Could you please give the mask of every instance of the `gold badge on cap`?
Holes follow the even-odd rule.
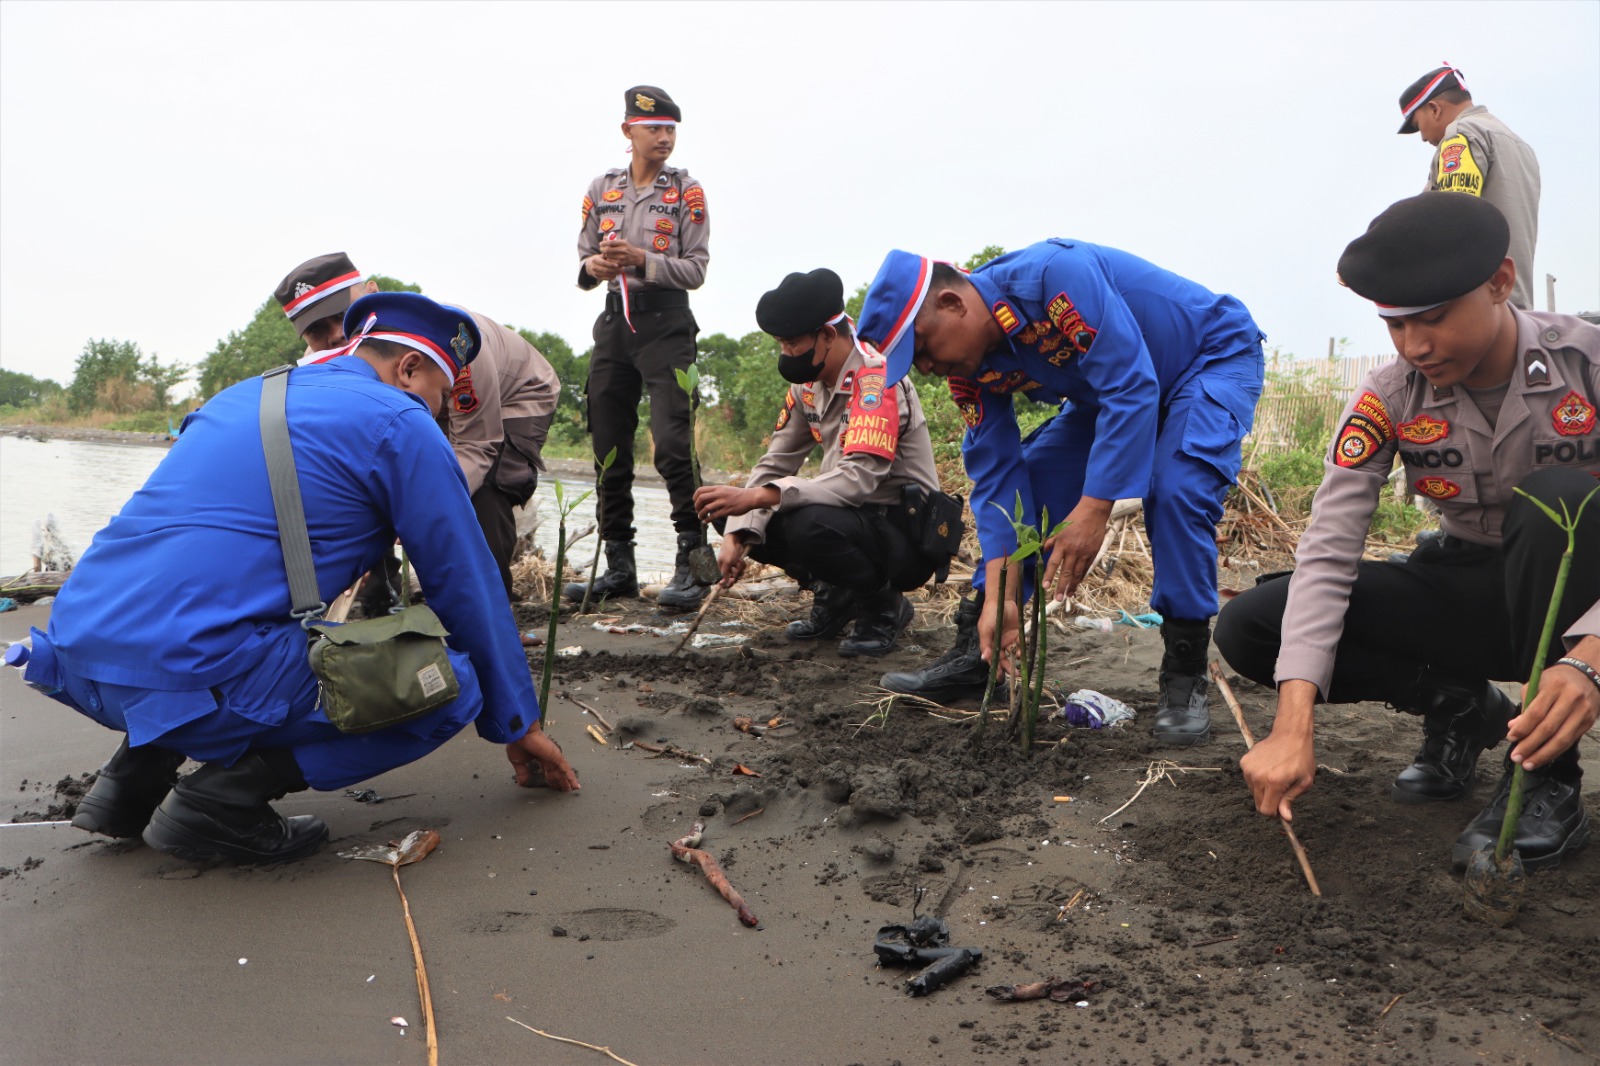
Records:
[[[656,102],[653,98],[642,93],[635,93],[635,106],[643,111],[653,113],[655,109]]]
[[[472,342],[465,323],[458,323],[458,333],[450,342],[451,346],[455,353],[458,362],[464,362]]]

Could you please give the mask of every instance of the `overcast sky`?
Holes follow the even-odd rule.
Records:
[[[1306,356],[1325,354],[1329,336],[1349,337],[1351,355],[1392,351],[1371,308],[1334,282],[1338,253],[1388,203],[1421,190],[1432,150],[1416,137],[1397,137],[1399,91],[1445,59],[1462,68],[1476,97],[1536,148],[1544,179],[1534,289],[1543,308],[1545,273],[1556,274],[1559,310],[1600,308],[1600,3],[705,3],[6,3],[0,4],[0,365],[66,382],[86,337],[126,338],[169,361],[195,362],[249,316],[293,265],[318,253],[346,250],[361,269],[417,282],[430,294],[585,347],[602,297],[575,288],[580,201],[591,177],[627,162],[619,129],[624,88],[650,82],[670,92],[685,112],[673,161],[705,183],[712,229],[710,273],[692,302],[703,333],[751,331],[755,300],[789,271],[830,265],[854,288],[893,246],[958,260],[991,243],[1012,249],[1056,235],[1116,245],[1246,302],[1275,346]]]

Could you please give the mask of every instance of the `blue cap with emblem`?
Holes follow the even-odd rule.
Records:
[[[914,355],[914,321],[928,294],[932,278],[934,260],[895,249],[887,255],[869,288],[856,329],[859,341],[886,359],[887,370],[886,386],[892,386],[900,381],[910,369]]]
[[[351,343],[337,354],[352,354],[365,340],[381,340],[415,349],[434,361],[452,381],[477,355],[481,345],[481,334],[471,315],[459,308],[438,303],[418,293],[404,292],[381,292],[367,295],[354,302],[345,313],[344,330]]]

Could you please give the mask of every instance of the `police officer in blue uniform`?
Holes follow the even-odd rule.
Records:
[[[1115,500],[1142,498],[1155,567],[1152,607],[1165,618],[1156,737],[1169,744],[1195,744],[1209,738],[1206,667],[1210,620],[1217,612],[1215,527],[1241,462],[1240,443],[1251,427],[1263,380],[1262,334],[1244,305],[1123,251],[1079,241],[1054,239],[1000,257],[970,273],[903,251],[890,252],[870,288],[857,332],[887,358],[890,384],[916,368],[945,378],[967,425],[962,458],[974,485],[972,503],[985,564],[973,577],[978,600],[961,611],[955,652],[920,674],[890,674],[883,684],[897,691],[970,688],[982,677],[989,654],[1015,644],[1018,614],[1015,600],[1001,614],[984,593],[1017,543],[1008,518],[1020,494],[1026,521],[1068,522],[1047,544],[1046,580],[1057,597],[1073,593],[1097,554]],[[1016,391],[1063,409],[1024,443],[1012,407]],[[1007,588],[1025,584],[1014,574]]]
[[[527,664],[493,558],[475,519],[460,465],[435,420],[457,375],[482,343],[471,315],[413,293],[379,293],[358,300],[346,311],[345,332],[354,339],[345,357],[293,369],[287,385],[286,413],[321,598],[328,603],[379,560],[398,535],[406,544],[437,615],[450,632],[450,660],[461,690],[458,698],[408,723],[360,735],[341,734],[320,709],[317,683],[308,663],[306,633],[293,617],[260,425],[261,378],[235,384],[191,415],[168,457],[96,539],[56,601],[46,634],[35,629],[26,680],[54,692],[57,700],[127,737],[82,803],[75,826],[115,837],[142,837],[153,847],[185,858],[242,863],[283,862],[309,856],[327,837],[327,826],[315,816],[279,816],[268,801],[303,789],[338,790],[425,756],[472,722],[484,739],[504,744],[519,783],[532,782],[531,761],[558,790],[577,789],[576,775],[543,731]],[[174,784],[175,772],[186,756],[203,765]]]

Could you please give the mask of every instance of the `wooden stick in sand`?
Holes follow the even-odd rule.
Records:
[[[675,656],[680,653],[697,630],[708,610],[719,597],[725,588],[719,583],[711,588],[695,618],[672,651],[671,655]]]
[[[671,843],[671,851],[675,858],[699,867],[709,882],[736,911],[741,922],[746,926],[755,927],[760,923],[736,889],[732,886],[717,860],[707,852],[698,848],[703,839],[704,823],[695,822],[690,834]]]
[[[1214,661],[1210,665],[1210,673],[1234,717],[1249,750],[1254,747],[1254,738],[1244,718],[1242,709],[1218,663]],[[1292,847],[1313,896],[1321,897],[1322,893],[1309,861],[1308,855],[1296,835],[1291,825],[1280,818],[1280,823]]]

